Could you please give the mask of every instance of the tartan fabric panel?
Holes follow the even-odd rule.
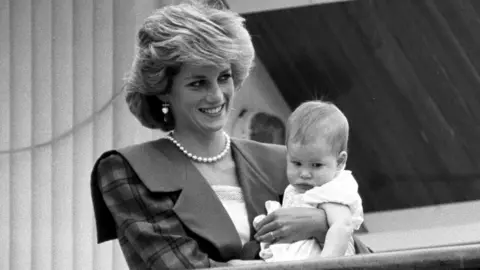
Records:
[[[117,233],[120,245],[130,269],[180,269],[209,268],[212,262],[206,254],[200,250],[196,241],[188,236],[181,222],[172,209],[181,191],[171,192],[150,192],[133,171],[127,161],[117,154],[113,154],[101,160],[98,166],[98,173],[97,177],[99,186],[106,204],[113,216],[117,227]]]

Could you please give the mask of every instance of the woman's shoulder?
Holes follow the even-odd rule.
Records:
[[[232,139],[233,144],[237,149],[236,153],[238,153],[243,156],[243,160],[250,165],[250,167],[257,171],[258,175],[263,175],[266,180],[272,185],[279,194],[282,194],[288,183],[285,172],[286,166],[286,147],[282,145],[263,143],[250,140],[238,139]]]
[[[142,153],[144,149],[149,147],[157,141],[150,141],[142,143],[130,145],[128,146],[116,149],[112,149],[104,152],[98,157],[94,166],[93,171],[97,176],[101,176],[112,180],[116,178],[120,179],[125,178],[131,177],[134,172],[133,168],[131,164],[132,157],[128,156],[136,156],[137,153]]]
[[[101,165],[102,167],[108,165],[116,164],[120,164],[124,162],[125,160],[125,158],[116,150],[112,150],[109,150],[103,153],[98,157],[96,162],[97,162],[96,166],[100,166]]]
[[[251,152],[254,154],[260,153],[264,155],[272,155],[284,157],[286,153],[286,147],[283,145],[267,143],[264,143],[246,139],[235,138],[231,138],[237,146],[243,150],[245,150]]]
[[[96,162],[96,166],[116,168],[117,167],[131,167],[131,162],[137,159],[142,159],[149,156],[150,152],[154,151],[159,152],[155,155],[163,155],[161,150],[162,146],[161,144],[167,141],[164,139],[157,139],[159,140],[154,140],[136,144],[134,144],[119,148],[106,151],[99,156]]]
[[[270,172],[272,170],[280,169],[282,171],[286,164],[286,147],[282,145],[273,144],[267,143],[263,143],[250,140],[240,139],[236,138],[232,138],[232,141],[235,148],[236,152],[241,154],[244,158],[246,160],[257,165],[259,167]]]
[[[103,153],[97,160],[92,171],[92,180],[96,178],[97,184],[101,187],[110,184],[118,180],[130,178],[134,174],[132,169],[128,162],[122,154],[115,150],[110,150]]]
[[[101,182],[107,183],[111,183],[119,179],[134,179],[129,182],[140,182],[144,185],[151,191],[168,191],[176,189],[179,185],[176,180],[184,173],[177,165],[179,161],[171,153],[175,148],[168,140],[161,138],[161,139],[133,145],[106,152],[100,156],[94,169],[94,172],[97,177],[102,177]]]

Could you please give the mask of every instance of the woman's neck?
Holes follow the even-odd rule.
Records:
[[[175,129],[173,136],[187,151],[195,155],[205,157],[211,157],[217,155],[225,149],[226,140],[223,129],[212,133],[204,133],[182,132]]]

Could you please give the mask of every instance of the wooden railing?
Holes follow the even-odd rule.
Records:
[[[480,268],[480,244],[473,244],[471,245],[453,246],[411,250],[405,251],[387,252],[328,259],[312,259],[303,261],[275,263],[266,263],[225,268],[215,268],[220,270],[225,269],[229,269],[276,270],[292,269],[294,270],[327,269],[428,269],[451,269]]]

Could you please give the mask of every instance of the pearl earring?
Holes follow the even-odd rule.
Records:
[[[170,104],[166,102],[162,103],[162,110],[161,108],[163,115],[164,113],[164,122],[167,122],[167,115],[169,111]]]

